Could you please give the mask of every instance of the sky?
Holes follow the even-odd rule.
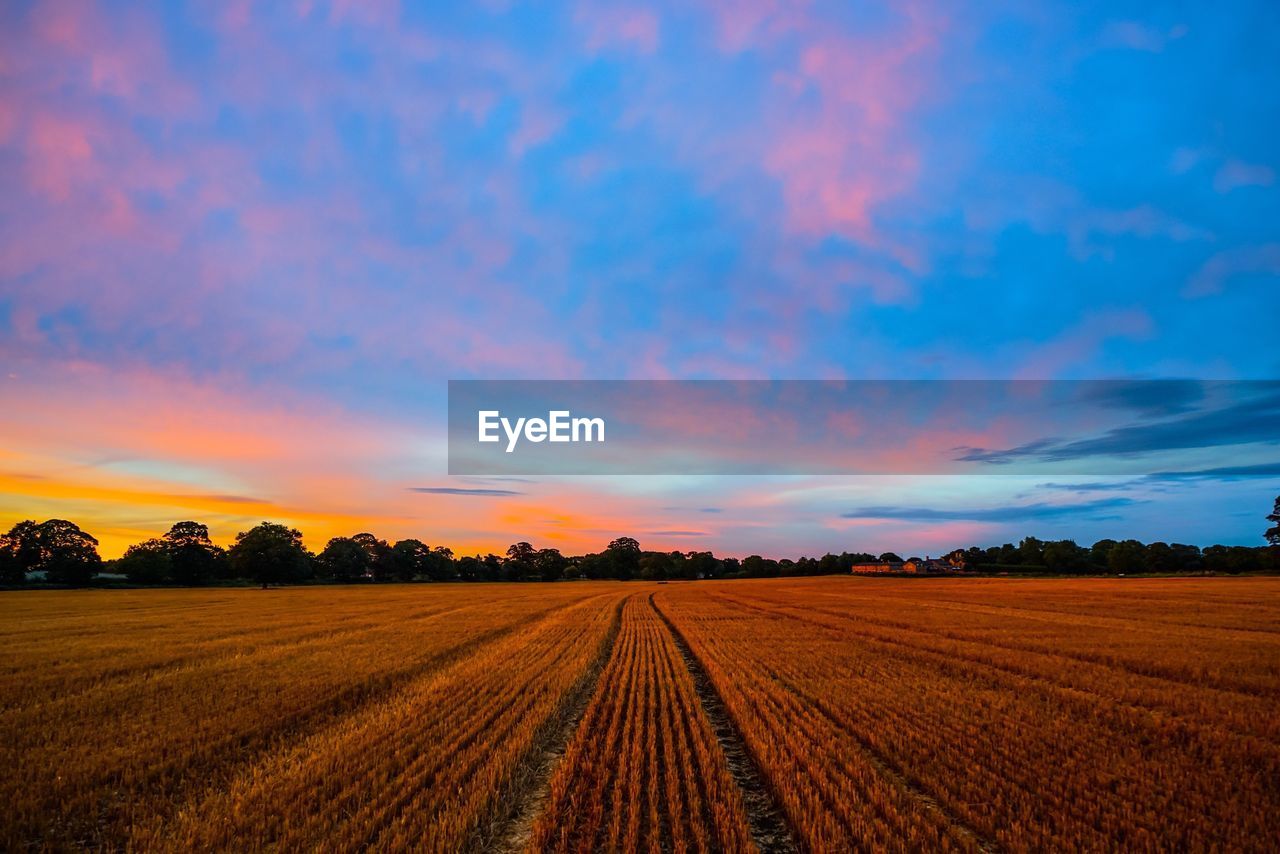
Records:
[[[0,520],[69,518],[98,537],[108,558],[188,517],[206,522],[219,543],[265,518],[299,526],[310,547],[359,531],[483,552],[523,540],[577,554],[629,534],[651,548],[794,556],[844,550],[925,553],[1034,536],[1260,544],[1280,477],[1221,475],[1059,480],[1018,476],[626,475],[505,479],[447,476],[446,384],[449,379],[1273,379],[1280,375],[1280,62],[1274,49],[1280,9],[1275,2],[887,4],[757,2],[581,3],[212,2],[143,4],[12,1],[0,7]]]

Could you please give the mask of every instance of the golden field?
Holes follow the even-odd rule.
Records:
[[[832,577],[688,583],[434,584],[261,589],[0,592],[1,848],[177,850],[558,850],[737,851],[754,850],[1274,850],[1280,827],[1280,579],[891,579]]]

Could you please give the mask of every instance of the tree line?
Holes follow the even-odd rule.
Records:
[[[317,555],[305,548],[300,530],[267,521],[236,535],[234,544],[225,550],[211,541],[206,525],[192,521],[177,522],[161,537],[130,546],[121,558],[103,562],[97,552],[98,540],[70,521],[54,519],[43,522],[21,521],[0,538],[0,585],[19,586],[36,579],[55,585],[86,586],[103,573],[143,585],[202,585],[246,581],[262,584],[446,581],[505,582],[588,579],[645,580],[785,577],[848,574],[855,564],[903,561],[896,553],[829,553],[819,558],[775,559],[754,555],[741,559],[715,556],[712,551],[645,551],[631,536],[614,539],[602,552],[567,557],[555,548],[537,548],[525,541],[511,545],[504,555],[456,556],[451,549],[410,538],[390,543],[369,533],[331,539]],[[1188,544],[1105,539],[1085,548],[1071,540],[1045,541],[1032,537],[984,549],[977,546],[952,550],[942,559],[957,571],[1060,574],[1217,573],[1280,572],[1280,500],[1278,496],[1265,536],[1269,546],[1256,547],[1214,545],[1203,549]]]

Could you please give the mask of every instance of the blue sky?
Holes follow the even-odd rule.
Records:
[[[42,513],[73,517],[104,536],[104,552],[186,516],[201,516],[223,537],[267,514],[299,524],[312,544],[352,526],[481,549],[523,539],[573,550],[603,545],[611,533],[692,532],[641,537],[647,545],[780,553],[1001,542],[1021,534],[1259,542],[1276,478],[1132,483],[1097,494],[995,481],[556,480],[526,485],[514,495],[408,491],[470,488],[443,474],[444,390],[448,378],[1276,378],[1276,291],[1280,276],[1280,68],[1273,45],[1280,19],[1276,4],[986,4],[979,10],[907,4],[724,4],[180,4],[8,3],[0,18],[0,332],[6,448],[0,458],[0,523]]]

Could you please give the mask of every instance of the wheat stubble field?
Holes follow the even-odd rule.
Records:
[[[934,850],[1274,850],[1280,829],[1280,579],[1043,580],[817,578],[671,584],[594,583],[329,587],[273,590],[39,591],[0,594],[0,849],[80,848],[147,850],[553,850],[557,851]]]

